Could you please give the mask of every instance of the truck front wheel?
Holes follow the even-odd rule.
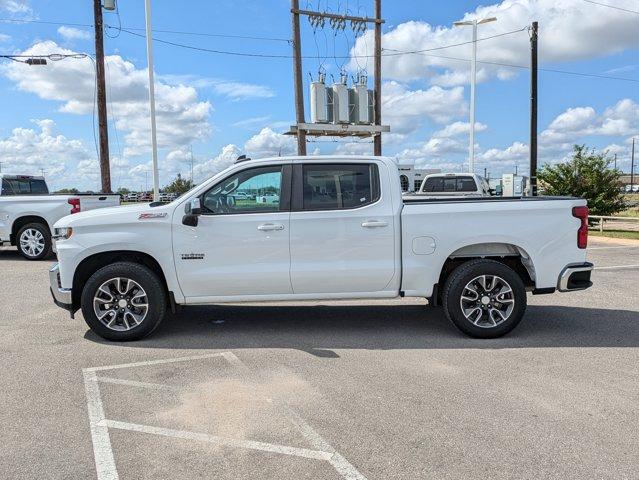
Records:
[[[526,292],[522,279],[514,270],[503,264],[492,260],[478,259],[466,262],[455,269],[447,279],[443,293],[443,304],[447,318],[460,330],[467,335],[478,338],[496,338],[506,334],[516,327],[523,317],[526,307]]]
[[[93,332],[108,340],[117,341],[138,340],[152,333],[160,324],[165,314],[167,301],[164,286],[156,274],[145,266],[130,262],[118,262],[101,268],[90,277],[83,288],[81,298],[81,307],[84,319]]]

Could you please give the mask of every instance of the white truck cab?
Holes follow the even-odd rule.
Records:
[[[587,208],[583,199],[553,198],[508,199],[493,197],[402,198],[397,166],[391,158],[329,156],[325,157],[285,157],[240,161],[168,204],[135,205],[82,213],[60,219],[55,226],[58,263],[50,269],[51,288],[55,303],[73,313],[81,308],[86,323],[99,335],[110,340],[134,340],[149,334],[158,326],[168,307],[228,302],[323,299],[390,298],[400,296],[427,297],[431,306],[443,305],[448,316],[459,329],[472,336],[485,338],[503,335],[516,326],[525,312],[527,291],[537,294],[589,288],[592,265],[586,262]]]

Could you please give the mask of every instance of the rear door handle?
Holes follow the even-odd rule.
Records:
[[[384,227],[388,226],[388,222],[371,220],[372,221],[366,221],[361,224],[363,228],[373,228]]]
[[[275,231],[284,230],[284,225],[280,224],[267,223],[258,226],[257,229],[261,231]]]

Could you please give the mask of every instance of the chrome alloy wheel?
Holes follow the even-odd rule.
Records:
[[[106,281],[98,288],[94,296],[93,303],[94,312],[98,320],[111,330],[120,331],[128,331],[142,323],[146,317],[149,309],[147,294],[143,288],[135,281],[124,277],[117,277]]]
[[[45,239],[43,234],[35,228],[29,228],[24,230],[20,236],[19,240],[22,251],[31,257],[36,257],[42,254],[45,248]]]
[[[515,304],[514,293],[511,287],[505,280],[498,276],[492,275],[481,275],[469,281],[463,289],[460,301],[462,312],[466,319],[476,326],[484,328],[492,328],[498,326],[509,318],[513,311]]]

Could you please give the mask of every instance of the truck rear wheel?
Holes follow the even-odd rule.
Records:
[[[138,340],[150,334],[159,326],[165,315],[167,301],[164,286],[156,274],[148,268],[140,264],[128,262],[119,262],[104,267],[93,274],[86,283],[82,291],[81,300],[81,307],[84,319],[93,332],[108,340],[119,341]]]
[[[504,335],[516,327],[523,317],[526,307],[526,291],[522,280],[516,272],[504,264],[492,260],[478,259],[466,262],[455,269],[447,279],[443,293],[443,304],[447,318],[460,330],[467,335],[478,338],[496,338]]]
[[[41,223],[28,223],[21,227],[17,233],[15,242],[19,252],[23,257],[29,260],[40,260],[46,258],[51,255],[52,247],[51,235],[47,226]]]

